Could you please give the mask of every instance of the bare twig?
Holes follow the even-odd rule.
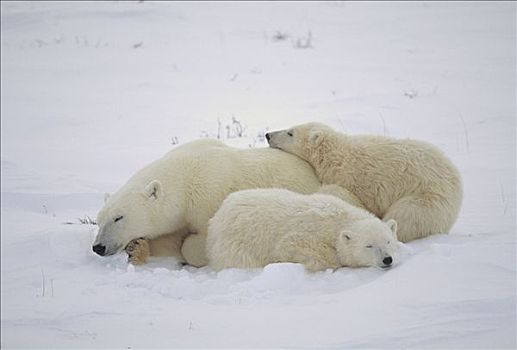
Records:
[[[467,153],[470,153],[469,136],[467,127],[464,119],[461,112],[459,112],[459,116],[461,120],[463,127],[465,136],[465,140],[466,144]]]
[[[312,33],[313,32],[309,31],[307,37],[308,38],[298,38],[294,46],[295,48],[300,49],[304,49],[313,48],[312,41]]]
[[[387,136],[388,132],[387,131],[386,123],[382,113],[380,111],[379,114],[383,124],[383,135],[386,136]]]
[[[404,92],[404,96],[406,96],[410,98],[411,99],[412,99],[418,96],[418,92],[417,91],[413,89],[409,89]]]
[[[288,39],[289,35],[288,33],[279,31],[276,31],[275,35],[273,35],[273,41],[277,42],[279,41],[283,41],[287,39]]]
[[[245,131],[245,126],[243,126],[241,122],[236,119],[235,116],[232,115],[232,125],[234,129],[235,133],[235,136],[240,138],[243,137],[244,129]]]
[[[82,224],[93,225],[97,225],[97,222],[96,224],[95,220],[88,216],[83,217],[85,218],[78,218],[78,221]]]
[[[43,268],[41,268],[42,282],[42,295],[40,296],[44,297],[45,296],[46,288],[46,279],[45,274]]]

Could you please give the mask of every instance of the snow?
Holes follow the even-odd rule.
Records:
[[[170,2],[1,2],[1,139],[1,348],[94,348],[211,347],[396,348],[516,348],[516,166],[515,91],[516,7],[514,2],[404,2],[372,3],[338,2]],[[180,267],[172,258],[154,258],[143,267],[128,266],[125,255],[103,258],[90,251],[97,226],[79,224],[78,218],[94,217],[103,204],[103,193],[116,191],[135,171],[175,146],[198,138],[219,136],[230,145],[241,147],[266,147],[262,133],[315,119],[348,133],[371,133],[427,140],[447,152],[463,176],[465,195],[459,218],[450,235],[437,235],[404,245],[402,263],[387,272],[374,269],[346,269],[309,274],[298,264],[276,264],[252,271],[228,270],[217,273],[207,268]],[[243,137],[237,137],[232,117],[246,127]],[[297,48],[297,42],[306,43],[310,35],[310,48]]]

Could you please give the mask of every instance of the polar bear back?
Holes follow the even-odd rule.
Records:
[[[302,193],[312,193],[317,191],[321,185],[311,166],[306,162],[295,156],[270,148],[258,148],[242,149],[230,147],[219,141],[211,139],[194,141],[178,147],[170,151],[161,158],[151,163],[136,173],[111,199],[143,187],[152,180],[160,180],[163,185],[166,195],[175,197],[176,202],[179,198],[185,201],[184,205],[198,207],[204,205],[203,201],[211,202],[208,220],[226,197],[229,193],[243,189],[256,188],[285,188]]]
[[[211,148],[202,148],[198,154],[188,152],[183,159],[176,161],[176,163],[184,163],[183,167],[188,170],[189,177],[184,179],[185,183],[183,187],[186,195],[187,220],[191,224],[190,228],[193,232],[206,233],[207,222],[212,217],[223,201],[229,194],[240,190],[260,188],[284,188],[304,194],[316,192],[321,184],[310,165],[297,157],[280,151],[267,148],[241,149],[224,146],[218,146]]]
[[[462,197],[461,183],[459,174],[456,168],[442,152],[432,145],[422,141],[406,139],[402,140],[379,136],[355,135],[339,135],[335,133],[329,138],[335,147],[326,154],[326,159],[315,169],[323,183],[337,183],[360,196],[367,208],[382,218],[387,210],[397,199],[410,194],[425,194],[446,196],[453,203],[452,207],[458,208]]]

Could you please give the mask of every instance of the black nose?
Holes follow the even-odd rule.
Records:
[[[387,257],[383,259],[383,263],[387,266],[388,266],[392,264],[393,260],[391,256],[390,256],[388,257]]]
[[[96,245],[94,245],[93,248],[92,248],[95,253],[101,256],[104,256],[106,251],[106,247],[104,245],[98,244]]]
[[[268,133],[266,133],[265,136],[268,142],[270,139],[270,134]]]

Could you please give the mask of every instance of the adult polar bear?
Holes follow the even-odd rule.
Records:
[[[382,136],[348,135],[336,132],[327,126],[319,123],[307,123],[288,129],[265,134],[270,146],[298,156],[312,165],[323,184],[336,184],[355,195],[365,208],[384,220],[395,219],[398,224],[398,240],[406,242],[435,233],[447,233],[454,223],[459,212],[462,199],[462,186],[458,171],[442,152],[430,144],[413,140],[398,140]]]
[[[312,168],[308,163],[295,156],[270,148],[240,149],[229,147],[216,140],[205,139],[196,141],[177,147],[158,160],[150,164],[138,172],[117,192],[109,198],[98,215],[99,232],[92,249],[99,255],[111,255],[121,251],[132,241],[142,238],[149,239],[153,248],[152,239],[159,239],[154,247],[167,243],[170,250],[167,255],[180,256],[179,248],[186,262],[194,266],[204,266],[207,262],[205,248],[208,221],[214,214],[228,194],[239,190],[257,188],[283,188],[306,194],[318,191],[321,185]],[[148,249],[146,240],[142,240],[141,248]],[[162,236],[173,233],[168,242]],[[182,244],[187,232],[195,233],[187,236]],[[136,248],[132,245],[131,250]]]

